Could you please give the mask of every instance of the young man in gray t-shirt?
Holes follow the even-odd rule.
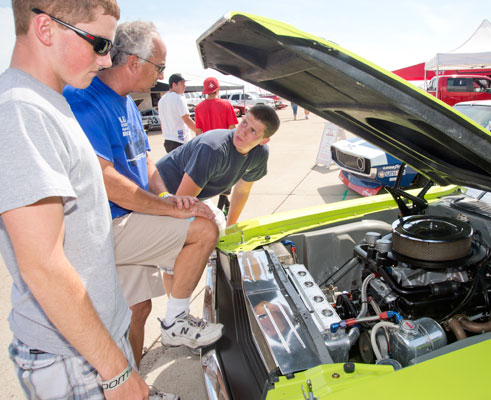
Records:
[[[10,346],[10,355],[27,397],[43,398],[112,399],[148,397],[148,387],[133,369],[134,361],[126,334],[130,318],[130,312],[122,296],[114,266],[111,221],[99,165],[89,143],[61,93],[66,83],[82,88],[90,83],[97,70],[112,65],[108,53],[119,16],[119,8],[114,0],[92,1],[89,10],[76,0],[14,1],[13,6],[17,37],[10,68],[0,76],[0,121],[4,146],[0,147],[0,240],[0,251],[14,281],[12,289],[12,310],[8,320],[15,337]],[[66,24],[64,20],[70,20],[76,27]]]
[[[264,105],[256,105],[249,110],[235,130],[224,130],[220,129],[208,131],[170,153],[157,162],[156,166],[169,192],[179,195],[195,196],[203,201],[229,190],[234,186],[229,211],[226,222],[226,227],[236,223],[245,205],[254,182],[266,175],[269,150],[266,144],[270,141],[270,137],[279,129],[280,121],[276,113],[271,107]],[[217,224],[221,224],[220,228],[224,229],[225,221],[219,210],[215,210]],[[209,207],[213,207],[212,203],[208,202]]]

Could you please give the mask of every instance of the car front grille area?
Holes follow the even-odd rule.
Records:
[[[362,157],[350,155],[340,151],[336,148],[332,148],[332,158],[339,164],[344,168],[348,169],[352,171],[367,175],[370,173],[371,164],[370,166],[370,160]]]

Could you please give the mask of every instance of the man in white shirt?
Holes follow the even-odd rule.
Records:
[[[191,118],[183,95],[186,87],[185,80],[181,74],[172,74],[169,79],[169,92],[160,99],[158,103],[158,109],[161,122],[162,132],[164,139],[164,146],[167,153],[169,153],[173,150],[191,139],[194,135],[191,131],[196,133],[196,128],[195,123]]]

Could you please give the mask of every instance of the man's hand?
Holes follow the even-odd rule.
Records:
[[[188,209],[199,202],[199,201],[196,197],[188,196],[169,196],[171,197],[166,197],[166,199],[170,200],[176,205],[178,209],[184,209],[182,208]]]
[[[173,217],[178,218],[201,217],[209,219],[214,219],[214,214],[209,207],[201,202],[197,199],[193,197],[187,196],[171,196],[162,200],[171,203],[176,207],[175,213],[172,214]]]
[[[113,390],[104,391],[104,395],[106,399],[110,400],[125,399],[136,399],[140,400],[143,399],[145,400],[149,398],[149,389],[147,385],[138,373],[134,369],[131,375],[128,380],[121,385]]]
[[[29,206],[22,207],[4,212],[1,216],[11,240],[17,260],[20,274],[44,312],[59,332],[98,372],[103,380],[109,379],[123,370],[127,365],[128,361],[103,324],[93,305],[82,280],[64,253],[65,223],[63,204],[60,197],[49,197],[41,200]],[[126,391],[136,390],[142,396],[133,398],[145,398],[145,390],[135,372],[134,385],[128,385]],[[60,306],[70,303],[70,307]],[[90,327],[90,329],[80,329],[80,327]],[[107,268],[115,268],[109,264]],[[113,399],[122,397],[112,396]]]

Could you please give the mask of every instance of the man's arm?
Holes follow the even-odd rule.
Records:
[[[229,126],[228,129],[232,129],[236,128],[237,125],[235,124],[233,124]]]
[[[196,134],[198,134],[197,129],[195,123],[191,118],[189,114],[184,114],[184,115],[180,117],[182,118],[184,122],[189,128],[191,130]]]
[[[78,274],[65,256],[63,245],[65,230],[63,207],[60,197],[50,197],[42,200],[32,205],[3,212],[2,217],[14,249],[20,274],[45,313],[56,328],[100,374],[103,380],[112,379],[127,367],[128,361],[105,328],[98,315]],[[145,382],[134,372],[128,381],[110,393],[106,392],[107,398],[121,398],[132,392],[142,395],[149,392]]]
[[[168,190],[165,185],[153,161],[150,157],[148,152],[146,157],[147,165],[148,177],[149,185],[149,191],[155,194],[158,195],[163,192],[167,192]]]
[[[250,193],[252,187],[254,182],[248,182],[242,179],[240,179],[236,184],[233,189],[230,204],[229,211],[227,217],[227,227],[236,223],[246,203]]]
[[[201,109],[198,104],[198,106],[195,109],[195,116],[194,120],[195,124],[195,130],[196,136],[197,136],[203,133],[202,129],[203,125],[202,117],[201,113]]]
[[[190,176],[186,173],[184,173],[183,177],[176,193],[177,195],[182,196],[190,196],[197,197],[202,190],[202,188],[197,185]]]
[[[143,213],[157,215],[166,215],[178,218],[186,218],[196,216],[212,219],[214,218],[212,211],[205,205],[195,199],[187,197],[171,197],[164,199],[139,187],[138,185],[115,170],[113,163],[100,157],[98,157],[102,170],[104,181],[109,200],[126,209]]]

